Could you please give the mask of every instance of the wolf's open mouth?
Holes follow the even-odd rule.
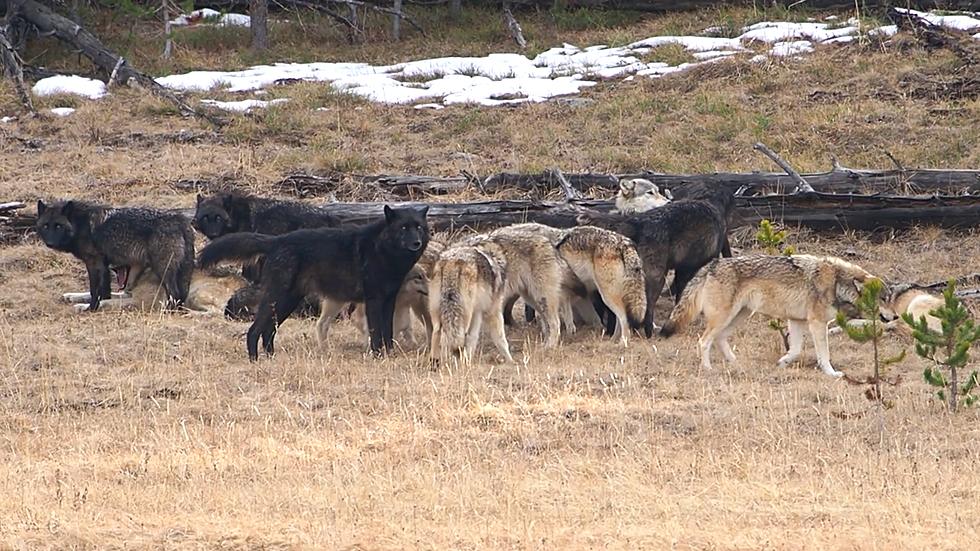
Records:
[[[129,266],[118,266],[113,268],[116,277],[117,283],[121,291],[125,289],[128,281],[130,270]]]

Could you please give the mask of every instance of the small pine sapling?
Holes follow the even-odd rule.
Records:
[[[855,305],[861,317],[868,322],[860,325],[849,325],[843,312],[838,311],[835,322],[850,339],[860,344],[871,343],[873,352],[873,375],[864,379],[855,379],[845,375],[845,380],[852,384],[869,386],[864,395],[870,400],[876,402],[885,407],[892,407],[891,403],[885,400],[882,391],[882,382],[894,386],[900,382],[900,376],[889,380],[885,376],[889,367],[905,359],[905,350],[901,351],[898,355],[887,358],[881,358],[879,352],[880,339],[885,331],[880,320],[880,301],[884,286],[883,282],[877,279],[871,279],[864,284]]]
[[[786,256],[790,256],[795,253],[795,248],[790,245],[786,245],[785,241],[789,231],[785,229],[777,229],[768,219],[764,219],[759,223],[759,228],[755,235],[757,243],[766,250],[767,254],[773,255],[782,254]],[[769,320],[769,327],[780,334],[782,338],[785,350],[789,350],[788,332],[782,320],[777,319]]]
[[[955,294],[955,281],[951,280],[943,293],[944,305],[928,313],[941,321],[942,333],[930,329],[924,316],[917,320],[907,313],[903,314],[901,318],[912,328],[917,355],[935,364],[925,368],[923,374],[925,381],[932,386],[940,388],[936,393],[939,399],[945,402],[950,412],[956,412],[959,397],[962,397],[967,406],[973,405],[980,397],[972,394],[978,384],[978,371],[973,371],[964,384],[959,382],[959,369],[965,367],[969,359],[969,350],[980,335],[980,326],[976,325],[969,312]]]

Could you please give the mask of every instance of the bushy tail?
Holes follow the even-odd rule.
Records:
[[[702,291],[707,280],[707,270],[703,267],[689,283],[684,290],[679,301],[675,306],[668,321],[661,330],[660,334],[665,337],[670,337],[678,331],[684,329],[701,311],[702,303],[701,298]]]
[[[645,287],[645,277],[642,262],[637,252],[631,248],[625,248],[621,253],[624,271],[623,279],[624,301],[628,319],[631,329],[638,329],[642,326],[647,306]]]
[[[463,348],[465,339],[465,329],[463,325],[462,298],[460,286],[462,279],[462,268],[461,264],[439,262],[434,267],[429,285],[430,314],[433,318],[434,331],[438,331],[438,349],[429,350],[432,355],[445,356],[449,353],[457,351]],[[434,341],[437,335],[433,335]]]
[[[236,260],[243,261],[253,259],[258,256],[268,254],[274,246],[277,237],[254,233],[235,233],[218,238],[207,245],[200,253],[197,264],[202,268],[209,268],[223,260]]]

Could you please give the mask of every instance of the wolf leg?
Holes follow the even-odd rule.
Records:
[[[715,342],[716,346],[723,355],[726,362],[733,364],[736,362],[736,357],[730,345],[729,338],[739,324],[751,314],[748,310],[743,309],[729,322],[727,326],[719,335]]]
[[[326,346],[330,325],[334,319],[348,303],[334,300],[330,298],[321,298],[320,303],[320,316],[317,323],[317,337],[318,345],[322,348]]]
[[[560,339],[561,318],[559,314],[559,305],[547,297],[541,296],[534,302],[536,311],[540,311],[543,315],[542,320],[542,325],[545,348],[550,349],[557,347]]]
[[[570,297],[563,298],[560,310],[561,314],[561,322],[564,326],[566,331],[569,335],[574,334],[577,330],[575,322],[571,299]]]
[[[365,313],[367,317],[370,340],[370,347],[372,352],[376,354],[380,354],[383,347],[387,347],[387,340],[385,337],[384,319],[386,310],[384,297],[379,296],[365,299]],[[389,317],[388,323],[390,329],[391,320]]]
[[[788,329],[789,335],[788,337],[789,349],[786,354],[779,359],[776,366],[783,369],[798,360],[802,352],[804,337],[807,331],[805,322],[798,320],[788,320]]]
[[[282,324],[296,309],[303,297],[300,295],[285,293],[272,303],[272,307],[274,315],[274,323],[267,325],[262,335],[264,349],[270,356],[274,355],[274,339],[278,326]]]
[[[492,341],[500,354],[509,363],[514,363],[514,360],[510,352],[505,330],[503,316],[491,309],[487,315],[487,330],[488,336]]]
[[[111,285],[110,272],[107,265],[102,259],[90,262],[86,262],[86,266],[88,274],[90,290],[88,311],[96,311],[99,307],[100,303],[103,298],[107,299],[111,297]]]
[[[470,311],[468,316],[463,316],[467,323],[467,330],[465,338],[464,357],[467,361],[471,361],[475,356],[481,333],[483,320],[482,312]]]
[[[514,325],[513,309],[520,295],[515,295],[509,299],[504,303],[503,310],[504,321],[506,325]]]
[[[645,334],[647,338],[652,338],[656,326],[654,322],[654,311],[657,298],[659,297],[665,282],[665,273],[659,270],[653,273],[645,273],[647,306],[643,324]]]
[[[833,377],[842,377],[843,373],[834,369],[830,361],[830,357],[826,322],[822,322],[818,320],[811,320],[808,326],[815,345],[818,364],[821,369],[824,373]]]

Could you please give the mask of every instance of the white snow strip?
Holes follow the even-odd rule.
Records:
[[[803,41],[779,42],[774,45],[770,51],[770,55],[778,57],[793,56],[813,52],[813,45],[808,41]]]
[[[668,44],[678,44],[690,51],[735,50],[745,50],[738,38],[705,37],[691,36],[660,36],[649,38],[630,44],[629,48],[646,47],[653,48]]]
[[[231,26],[250,27],[250,17],[246,15],[233,13],[223,14],[215,10],[208,8],[195,10],[188,14],[181,15],[170,21],[170,25],[179,26],[204,25],[223,26]]]
[[[70,115],[75,112],[75,108],[65,107],[54,108],[50,109],[50,112],[55,115],[61,117],[65,117]]]
[[[894,8],[901,13],[910,13],[920,17],[931,23],[951,29],[965,31],[971,31],[980,28],[980,20],[967,15],[939,15],[901,8]]]
[[[82,96],[91,99],[98,99],[106,95],[106,85],[101,81],[74,75],[57,75],[42,79],[36,82],[32,89],[34,95],[41,97],[61,94]]]
[[[856,26],[846,26],[830,29],[828,24],[822,23],[761,22],[744,28],[743,34],[739,36],[739,40],[748,42],[753,41],[772,43],[790,41],[794,39],[805,39],[811,41],[819,42],[842,36],[854,34],[859,30]]]
[[[723,57],[725,57],[738,54],[740,52],[728,50],[712,50],[710,51],[700,52],[696,52],[692,54],[696,59],[703,60],[713,59]]]
[[[254,108],[265,108],[269,106],[288,102],[289,98],[279,98],[268,101],[251,99],[238,101],[226,102],[208,99],[201,100],[201,103],[207,104],[223,110],[238,112],[247,112]]]
[[[419,104],[414,106],[415,109],[421,110],[425,109],[432,110],[440,110],[445,108],[445,106],[441,104],[435,103],[428,103],[424,104]]]
[[[0,117],[0,123],[6,123],[11,122],[16,120],[16,117],[8,116],[3,116],[5,117]]]

